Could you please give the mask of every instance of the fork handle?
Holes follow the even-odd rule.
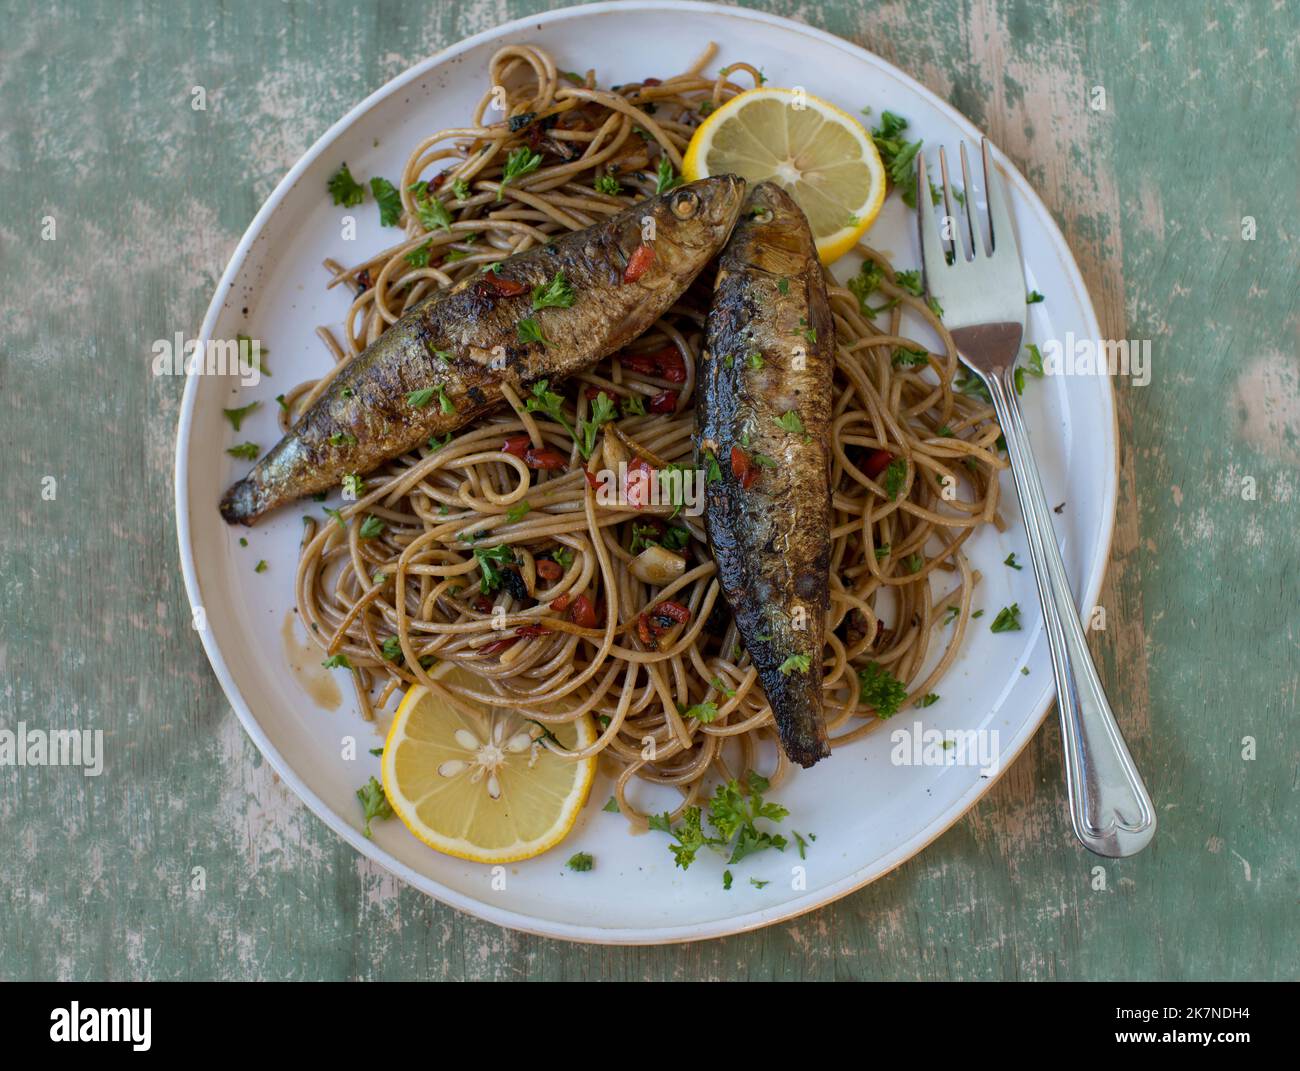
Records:
[[[1088,648],[1063,563],[1014,386],[1012,368],[985,377],[1006,443],[1014,480],[1024,516],[1030,556],[1039,593],[1056,684],[1070,812],[1074,832],[1084,846],[1096,854],[1114,858],[1135,855],[1151,841],[1157,825],[1154,806],[1116,722]]]

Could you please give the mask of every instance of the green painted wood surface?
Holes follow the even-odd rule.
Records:
[[[410,64],[465,35],[550,5],[535,0],[436,4],[54,3],[2,3],[0,47],[0,434],[4,445],[0,721],[104,728],[110,768],[96,780],[69,771],[0,769],[0,976],[7,978],[704,978],[915,979],[1283,978],[1297,975],[1297,484],[1300,479],[1300,367],[1297,362],[1296,131],[1298,8],[1262,0],[1231,4],[970,0],[763,4],[861,43],[912,73],[984,127],[1025,171],[1065,229],[1110,337],[1154,339],[1152,383],[1119,387],[1122,476],[1119,520],[1096,651],[1131,744],[1159,806],[1161,829],[1153,848],[1137,859],[1101,864],[1069,836],[1054,720],[986,799],[923,854],[871,888],[785,926],[696,946],[626,950],[573,946],[499,930],[434,903],[361,860],[279,784],[239,728],[192,633],[175,550],[171,471],[181,381],[149,376],[150,342],[197,329],[221,269],[259,204],[301,152],[347,108]],[[205,893],[187,892],[192,866],[208,870]],[[209,90],[205,114],[188,106],[193,84]],[[1094,85],[1106,87],[1107,111],[1087,108]],[[39,240],[45,215],[57,219],[57,241]],[[41,498],[42,477],[58,479],[56,500]],[[1245,736],[1258,742],[1254,761],[1241,757]],[[1246,215],[1258,225],[1254,241],[1241,238]]]

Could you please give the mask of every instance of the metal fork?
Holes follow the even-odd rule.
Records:
[[[924,275],[928,292],[939,303],[963,365],[981,379],[988,391],[1003,433],[1021,507],[1055,675],[1071,818],[1077,838],[1091,851],[1110,858],[1134,855],[1149,843],[1157,827],[1154,806],[1117,725],[1086,644],[1018,402],[1013,375],[1025,328],[1026,293],[1022,264],[1005,191],[985,137],[982,147],[991,250],[986,252],[975,206],[965,143],[960,152],[965,195],[965,225],[959,223],[944,150],[939,151],[946,229],[940,234],[924,160],[918,156],[917,197]]]

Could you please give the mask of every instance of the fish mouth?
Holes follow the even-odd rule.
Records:
[[[697,180],[688,187],[699,197],[702,218],[709,225],[729,234],[739,216],[746,192],[746,179],[737,175],[728,173]]]

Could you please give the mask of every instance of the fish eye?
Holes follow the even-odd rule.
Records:
[[[683,190],[674,195],[671,205],[671,209],[675,217],[682,220],[691,219],[697,212],[699,205],[698,197],[693,191]]]

